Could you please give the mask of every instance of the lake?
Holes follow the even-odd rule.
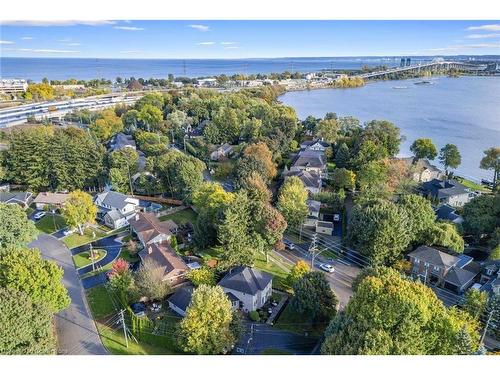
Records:
[[[415,85],[416,80],[385,81],[369,83],[362,88],[346,89],[326,89],[290,92],[286,93],[279,98],[284,104],[291,106],[297,111],[299,118],[303,119],[310,115],[321,118],[328,112],[335,112],[340,116],[353,116],[359,118],[362,122],[377,119],[389,120],[398,126],[406,139],[401,145],[400,154],[404,156],[410,156],[409,146],[416,138],[431,138],[439,149],[447,143],[456,144],[462,156],[462,163],[455,173],[476,180],[483,178],[492,179],[492,172],[480,169],[479,164],[485,150],[490,147],[500,147],[500,77],[475,77],[469,76],[457,78],[440,77],[431,79],[433,85]],[[408,87],[404,89],[397,89],[393,87]],[[438,166],[438,159],[433,162]]]

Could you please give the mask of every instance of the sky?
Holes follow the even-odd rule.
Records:
[[[447,55],[500,55],[500,21],[198,21],[9,21],[0,24],[0,57],[71,57],[94,58],[255,58],[278,57],[331,57],[354,56]]]

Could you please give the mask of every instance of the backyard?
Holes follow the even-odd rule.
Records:
[[[159,217],[160,221],[172,220],[178,225],[183,225],[187,223],[195,224],[197,218],[197,214],[190,208],[186,208],[186,209],[181,210],[174,213]]]

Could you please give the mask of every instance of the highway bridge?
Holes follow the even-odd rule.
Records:
[[[447,61],[440,59],[436,59],[428,63],[419,63],[419,64],[390,68],[386,70],[367,73],[356,75],[355,77],[366,79],[375,78],[398,73],[408,71],[414,71],[418,72],[424,70],[448,70],[453,69],[471,71],[482,71],[488,68],[486,64],[474,64],[465,62]]]
[[[100,96],[62,101],[52,101],[40,102],[0,109],[0,128],[4,128],[25,123],[31,118],[38,120],[54,118],[60,119],[70,112],[83,109],[94,110],[98,110],[106,108],[113,107],[118,104],[133,104],[142,96],[133,96],[121,94],[122,95],[114,95]]]

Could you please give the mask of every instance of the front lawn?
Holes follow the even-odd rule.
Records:
[[[67,226],[65,220],[62,216],[54,214],[47,213],[46,215],[35,223],[35,227],[42,232],[50,234],[55,232],[66,227]]]
[[[315,324],[311,323],[309,317],[301,315],[292,308],[291,303],[288,303],[284,309],[279,316],[278,320],[273,325],[275,328],[303,335],[306,334],[313,336],[319,336],[323,333],[325,328],[327,324]]]
[[[163,216],[158,219],[161,221],[172,220],[178,225],[183,225],[189,222],[189,223],[193,224],[195,223],[197,218],[197,214],[190,208],[186,208],[175,213]]]
[[[86,291],[87,299],[88,303],[94,319],[98,320],[115,313],[118,311],[113,304],[108,293],[109,293],[104,285],[100,285],[90,289]]]
[[[286,281],[288,273],[290,269],[290,265],[281,261],[276,257],[270,254],[268,263],[266,262],[266,258],[264,254],[258,253],[254,262],[254,266],[259,269],[273,275],[273,288],[280,290],[288,290],[289,288]]]
[[[73,256],[73,261],[75,265],[76,268],[81,268],[88,265],[92,263],[91,259],[90,258],[90,251],[86,251]],[[100,250],[94,250],[94,263],[95,262],[101,259],[105,256],[107,252],[104,250],[98,249]],[[96,255],[95,253],[96,251],[97,253]]]
[[[83,236],[78,232],[72,234],[67,236],[62,239],[66,246],[70,249],[84,245],[97,240],[106,236],[105,233],[98,230],[88,228],[84,230],[84,234]],[[96,233],[94,238],[93,233]]]

